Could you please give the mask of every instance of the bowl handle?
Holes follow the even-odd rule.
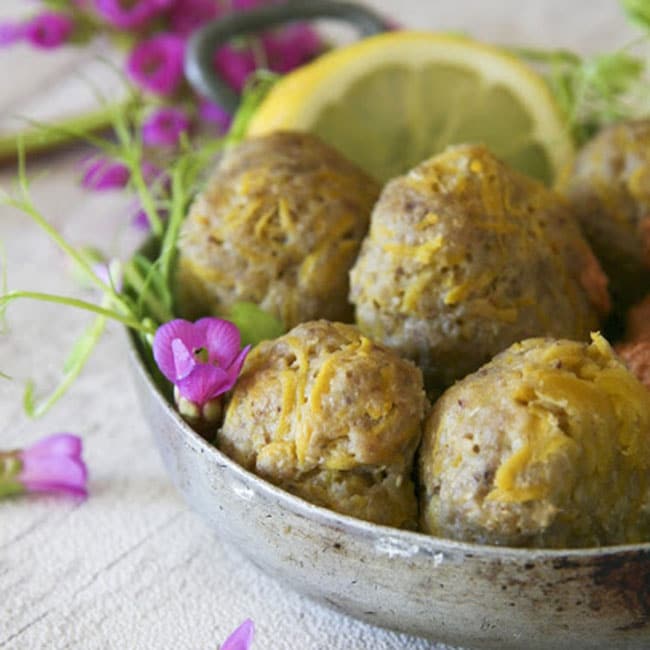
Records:
[[[282,4],[263,7],[255,10],[229,14],[208,24],[194,33],[188,44],[185,61],[185,77],[198,93],[216,102],[227,111],[232,112],[238,107],[240,97],[216,73],[213,63],[214,52],[234,37],[266,29],[297,20],[321,18],[332,18],[348,22],[364,37],[386,31],[389,27],[383,18],[369,9],[350,2],[341,2],[333,0],[290,0]]]

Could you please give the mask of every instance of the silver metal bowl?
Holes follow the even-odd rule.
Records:
[[[377,625],[455,645],[503,650],[510,648],[543,649],[615,648],[650,649],[650,544],[575,550],[526,550],[463,543],[371,524],[317,507],[279,489],[240,467],[190,428],[175,412],[153,381],[135,343],[131,339],[131,361],[137,393],[170,477],[191,507],[199,513],[225,542],[235,546],[263,571],[300,592],[345,613]]]

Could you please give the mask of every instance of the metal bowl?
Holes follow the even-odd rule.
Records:
[[[294,589],[347,614],[381,626],[455,645],[504,650],[509,648],[548,649],[608,648],[650,649],[650,544],[571,550],[533,550],[486,546],[452,541],[364,522],[312,505],[277,488],[240,467],[190,428],[170,405],[150,375],[135,341],[131,339],[131,364],[138,396],[170,477],[191,507],[197,511],[224,541],[237,547],[257,567]]]

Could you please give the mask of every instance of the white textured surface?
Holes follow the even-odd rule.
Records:
[[[57,307],[25,302],[12,306],[8,314],[9,334],[0,338],[0,370],[14,376],[14,382],[0,381],[0,449],[24,446],[45,433],[67,430],[83,435],[91,475],[89,500],[80,505],[53,498],[26,498],[0,502],[0,648],[13,650],[102,649],[216,649],[230,630],[247,616],[253,618],[257,627],[255,649],[296,650],[425,650],[436,645],[372,627],[333,613],[296,595],[230,553],[186,507],[169,484],[136,403],[125,366],[125,353],[120,329],[112,326],[86,371],[67,397],[41,421],[27,421],[21,410],[22,385],[32,376],[42,388],[53,384],[67,349],[88,319],[85,315]],[[448,3],[429,0],[378,0],[366,3],[388,11],[404,24],[417,28],[462,30],[490,41],[567,46],[586,52],[615,47],[629,35],[614,0],[454,0]],[[113,252],[128,251],[136,242],[128,226],[129,201],[121,196],[91,195],[76,187],[76,165],[83,149],[45,156],[31,166],[31,175],[43,174],[33,186],[37,203],[72,242],[98,245]],[[40,92],[53,92],[60,102],[60,84],[68,84],[80,61],[76,53],[37,54],[21,47],[0,52],[0,119],[36,106],[41,110],[52,107],[54,99],[42,100]],[[61,255],[26,218],[0,207],[0,238],[7,250],[10,287],[65,293],[74,292]],[[26,9],[24,0],[1,0],[0,20]],[[0,185],[6,188],[12,181],[12,169],[0,170]],[[79,102],[75,89],[65,92],[70,106]]]

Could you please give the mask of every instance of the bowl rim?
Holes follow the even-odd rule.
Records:
[[[156,401],[172,419],[186,440],[212,461],[216,462],[244,483],[251,486],[268,500],[278,504],[292,513],[333,529],[352,534],[356,537],[381,541],[397,542],[397,548],[409,549],[408,556],[419,555],[437,556],[441,554],[460,555],[471,557],[482,556],[489,560],[493,559],[526,562],[537,561],[558,563],[576,561],[601,560],[608,557],[640,552],[650,554],[650,541],[641,543],[560,549],[501,546],[454,540],[421,532],[395,528],[366,521],[313,504],[276,486],[241,466],[194,430],[170,403],[152,376],[142,355],[142,349],[136,333],[127,329],[129,352],[132,362],[138,373],[154,396]]]

